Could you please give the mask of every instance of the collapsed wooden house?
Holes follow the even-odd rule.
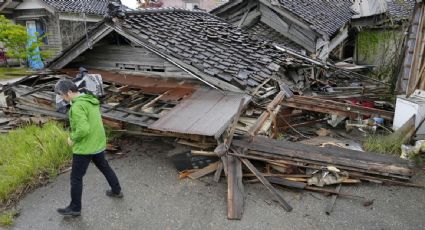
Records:
[[[332,50],[342,43],[348,36],[348,23],[354,14],[350,7],[352,6],[352,1],[348,0],[314,1],[292,0],[281,0],[277,1],[269,0],[235,0],[229,2],[214,9],[210,12],[229,22],[258,36],[271,39],[280,44],[292,46],[296,50],[303,50],[321,59],[326,59]]]
[[[116,17],[112,14],[101,22],[92,30],[49,63],[50,72],[35,76],[30,76],[12,84],[4,86],[1,92],[5,92],[5,113],[34,115],[43,114],[49,117],[66,118],[66,115],[55,112],[55,100],[52,88],[57,79],[74,75],[78,66],[84,66],[92,73],[101,74],[105,82],[106,97],[102,106],[102,113],[106,124],[134,134],[166,136],[178,138],[180,143],[190,146],[203,154],[212,155],[221,161],[195,172],[192,178],[197,178],[208,173],[216,172],[214,179],[218,181],[223,171],[226,175],[228,184],[228,219],[238,219],[242,217],[244,198],[242,178],[242,162],[258,177],[277,198],[286,210],[292,209],[261,174],[249,161],[255,159],[282,165],[291,163],[306,168],[310,165],[321,171],[325,165],[338,164],[360,174],[372,181],[399,179],[408,180],[412,174],[409,162],[403,162],[391,157],[358,157],[361,167],[344,164],[349,156],[332,161],[312,162],[311,154],[318,149],[299,148],[286,144],[292,148],[291,155],[278,154],[286,143],[265,140],[256,135],[274,136],[277,126],[276,118],[282,108],[297,104],[303,105],[303,110],[316,110],[307,98],[294,97],[293,92],[311,91],[310,83],[329,84],[330,79],[340,79],[339,86],[347,86],[352,82],[373,84],[367,78],[307,57],[251,35],[217,17],[205,12],[176,9],[150,9],[138,11],[126,12],[124,17]],[[392,113],[341,103],[321,103],[313,102],[324,107],[320,112],[356,117],[366,114],[390,117]],[[319,89],[315,94],[324,94],[337,97],[340,91],[328,91]],[[331,154],[324,150],[317,153],[327,160]],[[248,144],[243,140],[231,141],[242,136],[248,137]],[[294,153],[303,156],[311,158],[298,160]]]

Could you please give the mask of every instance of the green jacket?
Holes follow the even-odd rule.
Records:
[[[98,99],[91,95],[87,94],[81,94],[80,96],[73,98],[69,113],[69,117],[71,129],[70,137],[73,142],[73,153],[81,155],[95,154],[105,150],[106,148],[106,137],[100,111],[100,103]]]

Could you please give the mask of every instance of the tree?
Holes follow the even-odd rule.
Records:
[[[39,48],[43,45],[43,38],[47,35],[40,36],[37,32],[35,36],[29,35],[26,29],[26,27],[12,23],[12,21],[6,18],[2,15],[0,15],[0,41],[6,49],[6,56],[12,58],[17,58],[22,65],[23,60],[26,66],[29,60],[37,61],[41,59],[47,58],[51,56],[51,52],[46,50],[41,51]]]

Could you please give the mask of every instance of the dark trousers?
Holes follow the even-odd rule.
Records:
[[[90,155],[78,155],[74,154],[73,156],[71,178],[71,202],[69,207],[74,211],[81,211],[81,201],[83,186],[83,178],[90,163],[92,160],[95,165],[102,173],[105,177],[108,183],[111,187],[114,193],[121,193],[121,188],[118,179],[115,173],[108,163],[105,157],[104,152]]]

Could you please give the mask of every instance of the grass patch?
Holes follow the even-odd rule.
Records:
[[[19,215],[19,212],[15,211],[8,211],[1,214],[0,215],[0,226],[3,227],[10,227],[14,225],[14,218]]]
[[[394,133],[387,135],[377,134],[366,137],[363,143],[363,146],[366,151],[376,152],[378,153],[394,155],[400,155],[401,153],[401,145],[403,144],[403,140],[406,133],[404,132],[394,132]]]
[[[68,163],[72,155],[72,150],[67,144],[68,133],[61,124],[54,122],[49,122],[42,126],[31,125],[0,136],[0,209],[9,206],[19,199],[25,192],[40,185],[41,182],[46,182],[48,178],[52,177],[57,175],[62,167]]]
[[[28,72],[28,69],[24,68],[0,68],[0,80],[6,80],[21,77],[28,75],[31,72]]]

